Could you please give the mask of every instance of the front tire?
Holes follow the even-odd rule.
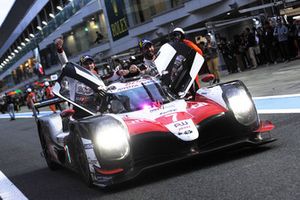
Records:
[[[93,183],[92,176],[91,178],[91,173],[89,167],[88,160],[86,154],[81,137],[79,134],[76,134],[75,136],[75,140],[76,158],[75,156],[78,166],[78,170],[81,177],[87,185],[88,187],[92,187]]]
[[[57,163],[51,160],[50,157],[49,149],[48,149],[46,141],[45,136],[40,134],[40,139],[43,152],[44,157],[46,161],[48,168],[54,171],[60,168],[61,166]]]

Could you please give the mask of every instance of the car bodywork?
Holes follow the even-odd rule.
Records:
[[[159,77],[142,76],[114,83],[106,86],[90,72],[72,63],[66,63],[54,88],[57,98],[35,104],[36,108],[59,102],[66,101],[88,113],[89,116],[78,119],[71,118],[67,113],[73,114],[73,110],[69,110],[40,117],[35,116],[44,156],[49,167],[53,169],[63,166],[78,172],[89,185],[107,186],[133,178],[145,169],[196,155],[234,146],[256,146],[274,141],[269,132],[275,127],[271,122],[260,120],[249,91],[241,81],[233,81],[199,89],[194,99],[188,101],[183,98],[187,93],[203,62],[203,58],[189,48],[186,54],[178,52],[181,47],[168,44],[161,48],[156,64],[158,65]],[[84,87],[79,91],[92,91],[96,94],[105,89],[106,93],[98,102],[95,110],[75,100],[76,94],[70,90],[76,82],[84,83]],[[175,73],[171,66],[175,64],[182,68],[180,72]],[[169,58],[166,62],[161,56]],[[174,84],[174,80],[181,83]]]

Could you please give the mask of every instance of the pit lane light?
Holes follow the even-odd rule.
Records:
[[[30,42],[30,39],[29,38],[25,38],[25,41]]]
[[[4,63],[7,64],[5,63],[10,61],[9,60],[7,57],[5,60],[6,62]]]
[[[33,38],[35,37],[34,34],[30,33],[29,36]]]
[[[20,50],[23,48],[20,46],[16,47]]]
[[[64,9],[60,6],[57,6],[56,8],[61,11]]]
[[[55,17],[56,16],[52,13],[49,13],[49,16],[54,19]]]
[[[8,56],[8,59],[11,60],[12,58],[12,56]]]
[[[20,52],[16,49],[14,49],[15,54],[16,53],[18,53]]]
[[[10,53],[12,54],[10,55],[15,56],[15,53],[13,52]]]
[[[21,42],[22,47],[23,46],[25,46],[27,45],[23,42]]]
[[[42,21],[42,25],[43,23],[46,27],[48,25],[46,21]]]
[[[37,26],[36,28],[41,31],[42,29],[42,27],[41,26]]]

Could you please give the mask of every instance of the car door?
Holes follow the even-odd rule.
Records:
[[[184,97],[187,93],[192,85],[192,84],[201,68],[204,62],[204,58],[198,53],[193,49],[189,47],[182,42],[170,42],[172,43],[167,43],[162,46],[158,52],[155,62],[157,68],[159,73],[162,77],[162,83],[166,85],[176,94],[180,97]]]
[[[94,74],[82,67],[74,63],[69,62],[63,67],[62,72],[53,88],[53,93],[59,97],[67,101],[73,105],[88,113],[92,115],[96,115],[97,111],[96,104],[97,106],[97,100],[96,95],[106,90],[106,86],[104,85],[103,81]],[[92,98],[95,102],[91,103]]]

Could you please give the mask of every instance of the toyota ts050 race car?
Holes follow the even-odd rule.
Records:
[[[38,132],[44,157],[50,169],[56,169],[63,166],[79,173],[88,185],[97,185],[103,187],[122,182],[136,176],[145,169],[174,161],[225,148],[236,146],[256,146],[274,141],[269,132],[275,127],[271,122],[260,120],[250,94],[244,84],[240,81],[233,81],[200,88],[193,100],[184,100],[203,62],[203,57],[188,47],[177,44],[164,44],[160,50],[156,62],[159,75],[155,77],[145,75],[123,80],[106,85],[91,72],[73,63],[66,63],[53,91],[57,98],[36,103],[35,107],[46,106],[67,100],[74,108],[46,116],[36,117]],[[73,118],[75,107],[89,115],[82,118]],[[93,105],[84,103],[86,99],[83,94],[90,94],[96,96]],[[103,90],[106,92],[103,96]],[[102,95],[98,95],[101,91]]]

